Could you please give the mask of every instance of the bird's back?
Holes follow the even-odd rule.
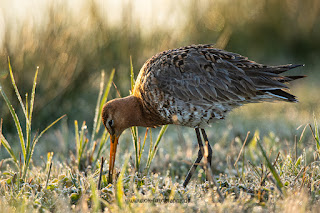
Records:
[[[158,119],[161,124],[172,123],[193,127],[199,127],[214,121],[216,119],[223,119],[227,112],[238,106],[249,103],[278,100],[292,102],[297,102],[296,97],[282,90],[289,88],[283,83],[294,80],[305,76],[280,76],[279,74],[293,68],[297,67],[302,65],[266,66],[249,60],[241,55],[213,48],[211,45],[192,45],[185,47],[166,51],[159,53],[148,60],[140,70],[133,93],[141,99],[145,111],[151,115],[154,119]]]

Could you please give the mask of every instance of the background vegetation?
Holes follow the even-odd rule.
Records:
[[[98,177],[96,171],[100,164],[98,159],[82,164],[87,170],[80,166],[78,145],[82,139],[90,144],[87,148],[92,148],[95,140],[90,140],[94,123],[95,109],[100,88],[101,70],[105,71],[104,80],[110,79],[112,68],[116,70],[113,80],[122,96],[128,95],[130,87],[130,55],[132,59],[135,76],[146,60],[157,52],[190,44],[205,43],[216,43],[217,47],[242,54],[258,62],[272,65],[292,63],[307,65],[289,73],[308,75],[308,78],[291,83],[291,92],[298,96],[300,103],[296,104],[281,103],[248,105],[236,110],[224,121],[214,124],[207,131],[214,150],[214,171],[229,202],[214,206],[218,211],[233,206],[235,211],[252,209],[256,207],[273,211],[288,209],[297,198],[310,206],[303,209],[309,210],[318,205],[319,188],[318,155],[315,138],[308,126],[303,133],[304,126],[311,122],[313,131],[317,129],[313,118],[319,118],[319,97],[320,13],[320,1],[316,0],[272,0],[252,1],[233,0],[153,1],[86,1],[35,1],[26,2],[1,0],[0,5],[0,83],[20,118],[24,117],[11,82],[7,58],[10,57],[14,78],[24,101],[24,94],[31,91],[35,71],[39,65],[36,95],[33,111],[32,125],[33,135],[42,130],[63,114],[68,115],[43,135],[35,149],[28,180],[35,179],[29,191],[34,199],[25,200],[25,205],[31,202],[34,208],[57,210],[57,203],[67,203],[72,208],[80,208],[89,199],[97,199],[92,191]],[[173,184],[183,181],[190,163],[197,153],[194,131],[187,128],[170,126],[159,145],[159,149],[150,168],[150,174],[138,180],[139,189],[124,188],[127,198],[134,196],[175,196],[175,193],[184,198],[189,196],[192,202],[189,206],[175,205],[171,208],[196,209],[201,206],[208,210],[208,203],[216,204],[217,200],[202,202],[198,197],[208,199],[212,194],[205,182],[203,170],[198,171],[199,177],[194,179],[188,192]],[[285,196],[274,188],[276,184],[269,178],[266,183],[250,175],[255,169],[263,172],[267,167],[254,135],[259,135],[270,159],[274,161],[280,151],[280,160],[277,168],[283,182],[292,186]],[[5,101],[0,98],[0,118],[3,118],[2,132],[18,157],[20,144],[14,123]],[[134,153],[130,131],[127,130],[121,139],[116,167],[120,169],[125,161],[125,153]],[[114,200],[107,208],[129,208],[127,203],[122,203],[113,186],[103,186],[106,200]],[[248,131],[250,133],[243,157],[241,170],[245,175],[241,178],[234,165]],[[6,180],[17,171],[6,166],[3,160],[0,164],[1,177]],[[48,152],[54,152],[52,177],[46,185],[49,158],[45,160]],[[108,156],[105,136],[102,128],[95,142],[105,143],[99,156]],[[0,161],[9,157],[4,147],[0,145]],[[118,97],[117,90],[112,86],[108,99]],[[122,174],[130,184],[134,173]],[[260,189],[267,190],[268,198],[261,199]],[[133,169],[135,164],[131,158],[126,169]],[[146,162],[148,152],[144,151],[140,162]],[[0,194],[7,197],[6,191],[10,188],[1,188]],[[15,206],[20,202],[13,199],[9,206]],[[79,127],[75,134],[75,120],[79,121]],[[196,183],[205,191],[197,191]],[[97,209],[101,207],[97,201],[93,206]],[[18,186],[17,193],[21,195],[23,191]],[[45,200],[50,196],[54,197],[54,201]],[[141,127],[141,141],[145,130]],[[256,169],[261,163],[265,168]],[[37,192],[33,187],[42,186]],[[158,130],[152,130],[155,138]],[[140,208],[147,210],[150,204]],[[86,158],[91,158],[87,149]],[[2,198],[0,205],[6,206]],[[25,127],[24,119],[19,119]],[[259,189],[251,189],[260,184]],[[305,161],[298,162],[299,157]],[[39,168],[47,168],[44,172]]]

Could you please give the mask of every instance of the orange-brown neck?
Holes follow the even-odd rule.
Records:
[[[114,100],[117,102],[117,111],[116,116],[117,116],[116,120],[118,120],[127,128],[131,127],[132,126],[148,126],[148,121],[145,117],[145,113],[140,99],[134,96],[127,96],[127,97]]]

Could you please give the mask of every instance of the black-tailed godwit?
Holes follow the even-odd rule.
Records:
[[[285,83],[305,76],[282,76],[278,74],[302,65],[292,65],[270,66],[259,64],[240,55],[215,48],[211,45],[191,45],[158,53],[147,61],[143,66],[137,78],[132,95],[122,98],[117,98],[106,103],[103,108],[102,119],[104,125],[110,134],[111,143],[110,148],[109,177],[109,182],[112,182],[113,172],[117,146],[119,137],[124,130],[132,126],[155,127],[167,124],[175,124],[195,128],[199,147],[198,155],[185,180],[183,186],[187,185],[195,169],[203,157],[203,144],[201,139],[200,130],[204,140],[208,141],[204,128],[213,121],[223,119],[229,111],[246,103],[255,103],[265,101],[277,101],[297,102],[295,96],[283,90],[288,88]],[[210,144],[208,144],[208,161],[211,166],[212,152]]]

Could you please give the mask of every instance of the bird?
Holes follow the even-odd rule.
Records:
[[[110,153],[108,182],[112,184],[113,173],[117,147],[120,135],[126,129],[133,126],[154,127],[170,124],[190,127],[195,129],[199,149],[197,158],[191,167],[182,186],[187,186],[197,166],[204,156],[204,147],[201,138],[201,134],[207,145],[207,161],[211,167],[212,151],[205,129],[211,123],[225,118],[227,114],[235,108],[250,103],[281,101],[292,102],[298,102],[297,98],[288,92],[288,87],[286,83],[307,76],[284,76],[279,74],[304,64],[296,65],[291,64],[274,66],[259,64],[239,54],[216,48],[213,44],[199,44],[186,46],[161,52],[148,59],[142,67],[138,75],[131,95],[126,97],[113,99],[104,104],[102,111],[102,121],[110,136]]]

